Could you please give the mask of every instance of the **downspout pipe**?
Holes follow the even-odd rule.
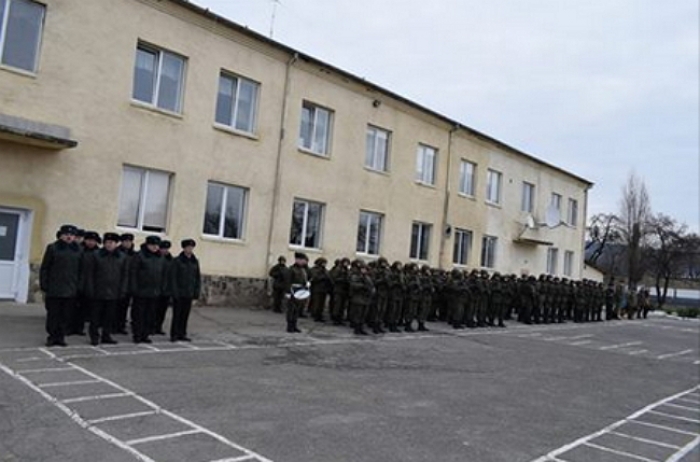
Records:
[[[438,267],[444,269],[446,265],[444,263],[448,234],[448,227],[450,227],[450,235],[452,234],[451,225],[447,222],[448,218],[451,192],[451,180],[452,152],[454,133],[458,131],[462,126],[456,123],[449,131],[448,136],[447,161],[447,176],[445,186],[445,195],[443,203],[443,211],[440,230],[440,245]]]

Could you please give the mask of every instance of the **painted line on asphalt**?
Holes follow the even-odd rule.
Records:
[[[683,351],[665,354],[658,356],[657,355],[657,359],[664,359],[685,355],[694,351],[695,350],[689,349]]]
[[[685,406],[669,403],[665,403],[664,406],[667,406],[681,409],[693,411],[700,411],[700,407],[695,407],[693,408]]]
[[[91,424],[95,424],[99,423],[130,419],[135,418],[156,415],[158,411],[145,411],[141,412],[126,414],[111,416],[88,420],[87,422]]]
[[[592,343],[594,341],[590,340],[580,340],[582,341],[573,342],[568,344],[568,345],[573,346],[580,346]]]
[[[699,423],[700,425],[700,420],[666,413],[652,410],[648,413],[661,416],[678,420],[685,421],[693,423]]]
[[[41,388],[62,387],[67,386],[71,386],[89,384],[100,383],[102,382],[98,380],[93,379],[87,380],[67,382],[52,382],[50,383],[36,384]]]
[[[634,341],[636,342],[631,342],[620,344],[611,345],[598,348],[602,351],[615,350],[632,346],[640,345],[644,342],[640,341]]]
[[[649,351],[646,349],[642,349],[640,350],[636,350],[627,352],[628,355],[634,355],[646,353]]]
[[[179,437],[201,433],[198,429],[193,429],[174,433],[159,435],[152,436],[136,439],[126,441],[126,444],[130,446],[147,443],[160,441],[168,439],[179,438]]]
[[[684,398],[679,398],[678,401],[686,402],[694,404],[700,404],[700,400],[691,399],[683,397]]]
[[[32,369],[22,370],[17,370],[18,373],[23,374],[39,373],[52,372],[70,371],[74,371],[75,369],[71,367],[53,367],[49,368]]]
[[[211,461],[209,462],[241,462],[249,460],[251,460],[253,457],[249,455],[245,455],[247,456],[235,457],[237,458],[231,458],[219,459]]]
[[[636,420],[631,420],[627,423],[639,424],[645,426],[661,429],[680,434],[691,436],[700,436],[700,434],[693,432],[682,430],[676,428],[663,425],[657,424],[635,419]]]
[[[585,339],[590,338],[595,336],[592,334],[583,334],[585,335],[581,335],[570,337],[568,337],[568,340],[574,340]]]
[[[67,404],[80,402],[102,400],[109,399],[113,399],[132,396],[132,393],[114,393],[110,394],[97,395],[80,397],[79,397],[62,400],[60,402],[64,404]]]
[[[679,452],[675,454],[671,457],[664,462],[678,462],[682,460],[685,456],[696,448],[700,446],[700,435],[690,442],[685,446]]]
[[[637,455],[622,451],[610,448],[592,443],[586,442],[582,445],[603,451],[609,453],[623,456],[629,458],[646,462],[662,462],[657,460],[643,457]]]
[[[675,445],[657,441],[639,437],[615,431],[612,431],[608,433],[614,435],[624,438],[633,440],[652,445],[654,445],[671,449],[675,449],[679,450],[683,447]]]
[[[659,406],[668,402],[676,400],[690,393],[696,392],[700,389],[700,385],[660,400],[641,409],[631,415],[608,426],[596,432],[580,438],[573,442],[556,449],[543,456],[532,461],[533,462],[547,462],[580,446],[598,446],[590,441],[616,430],[624,424],[632,422],[637,423],[637,418],[646,414],[654,412],[653,410]],[[698,436],[696,433],[691,433],[668,427],[671,431]],[[652,424],[652,425],[662,429],[662,426]],[[602,445],[598,447],[604,448]]]

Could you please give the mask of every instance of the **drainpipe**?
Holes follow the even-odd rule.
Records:
[[[583,271],[585,264],[585,241],[586,229],[588,221],[588,192],[591,188],[590,184],[586,186],[584,190],[583,218],[580,223],[582,230],[581,243],[580,250],[581,254],[579,266],[579,279],[583,279]]]
[[[453,136],[455,132],[461,128],[460,124],[455,124],[450,130],[448,136],[447,163],[447,177],[445,187],[445,197],[443,205],[443,212],[441,226],[439,230],[440,234],[440,245],[438,267],[444,269],[443,263],[447,241],[447,226],[452,226],[447,223],[449,208],[449,204],[451,192],[451,176],[452,154]]]
[[[295,53],[286,64],[284,90],[280,119],[280,131],[278,143],[275,171],[275,178],[273,188],[273,194],[272,205],[270,211],[270,222],[268,230],[267,243],[267,255],[265,264],[265,268],[271,265],[273,260],[272,249],[272,243],[274,232],[275,217],[277,216],[279,207],[282,172],[281,166],[283,150],[283,146],[286,130],[287,109],[290,90],[290,80],[291,68],[299,58],[299,54]],[[267,278],[267,269],[262,276]]]

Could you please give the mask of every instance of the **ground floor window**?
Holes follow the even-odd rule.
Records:
[[[453,263],[460,265],[467,265],[472,244],[472,232],[467,230],[460,229],[456,229],[454,236]]]
[[[204,219],[203,234],[222,238],[235,239],[243,239],[244,224],[246,213],[246,205],[248,192],[247,189],[239,187],[210,182],[207,189],[206,209]]]
[[[494,268],[495,266],[496,256],[497,238],[492,236],[484,236],[482,240],[481,266],[485,268]]]
[[[147,232],[165,232],[169,207],[171,179],[173,175],[168,172],[147,169],[124,165],[123,169],[117,226],[131,228]]]
[[[293,204],[292,219],[290,234],[290,244],[301,247],[318,249],[321,248],[321,240],[323,216],[323,204],[300,199],[296,199]]]
[[[566,251],[564,255],[564,275],[567,276],[572,276],[573,270],[573,266],[574,252],[572,251]]]
[[[432,225],[418,222],[414,222],[412,226],[410,257],[412,259],[427,260],[429,255],[429,247]]]
[[[547,252],[547,263],[546,272],[549,274],[557,274],[558,248],[549,248]]]
[[[380,251],[381,225],[383,220],[383,216],[377,213],[365,211],[361,211],[359,219],[356,252],[371,255],[378,255]]]

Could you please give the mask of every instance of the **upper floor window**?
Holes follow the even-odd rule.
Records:
[[[45,6],[30,0],[0,0],[0,63],[9,66],[31,72],[36,72],[45,12]]]
[[[365,211],[361,211],[359,219],[356,252],[371,255],[378,255],[380,251],[380,247],[381,229],[383,216],[377,213]]]
[[[373,170],[385,172],[388,170],[388,163],[390,136],[390,132],[370,125],[367,127],[366,142],[366,151],[365,166]]]
[[[432,225],[418,222],[414,222],[412,226],[410,257],[412,259],[427,260],[429,255],[429,248]]]
[[[137,229],[146,232],[164,232],[166,228],[170,194],[171,173],[160,171],[128,166],[124,166],[123,170],[117,222],[118,226]]]
[[[531,213],[533,213],[534,209],[535,193],[535,185],[527,182],[522,182],[522,192],[521,211]]]
[[[557,273],[558,267],[558,248],[549,248],[547,251],[547,257],[546,272],[553,275]]]
[[[559,211],[561,211],[561,207],[562,197],[560,194],[556,193],[552,193],[551,197],[550,204]]]
[[[487,185],[486,198],[487,202],[495,204],[501,204],[501,194],[502,174],[497,171],[489,169],[487,173]]]
[[[572,276],[573,270],[574,251],[565,251],[564,258],[564,267],[563,272],[565,276]]]
[[[437,159],[437,150],[432,147],[424,145],[419,145],[417,153],[416,166],[416,181],[424,184],[431,185],[435,185],[435,170]]]
[[[299,139],[299,147],[309,151],[315,154],[326,156],[329,154],[332,120],[332,112],[311,103],[304,101],[302,107],[301,123]]]
[[[475,196],[475,180],[476,164],[465,160],[462,160],[460,164],[460,173],[459,192],[468,196]]]
[[[255,130],[257,105],[259,88],[259,84],[247,79],[222,72],[220,75],[216,109],[216,122],[246,133],[253,133]]]
[[[496,261],[496,254],[498,238],[491,236],[483,236],[482,243],[481,262],[481,266],[487,268],[494,268]]]
[[[290,233],[290,244],[303,247],[317,249],[321,248],[321,238],[323,214],[323,204],[299,199],[295,199],[293,206],[292,223]]]
[[[137,48],[134,72],[133,91],[132,97],[136,100],[171,112],[180,113],[182,105],[182,96],[184,83],[185,57],[140,43]]]
[[[247,197],[247,189],[235,186],[224,185],[218,183],[208,182],[206,205],[203,229],[203,234],[222,238],[235,239],[243,239],[244,222]]]
[[[467,265],[472,244],[472,232],[467,230],[460,229],[456,229],[454,236],[453,261],[454,264],[463,265]]]
[[[577,200],[569,198],[568,203],[567,224],[571,226],[577,226],[578,214],[578,204]]]

